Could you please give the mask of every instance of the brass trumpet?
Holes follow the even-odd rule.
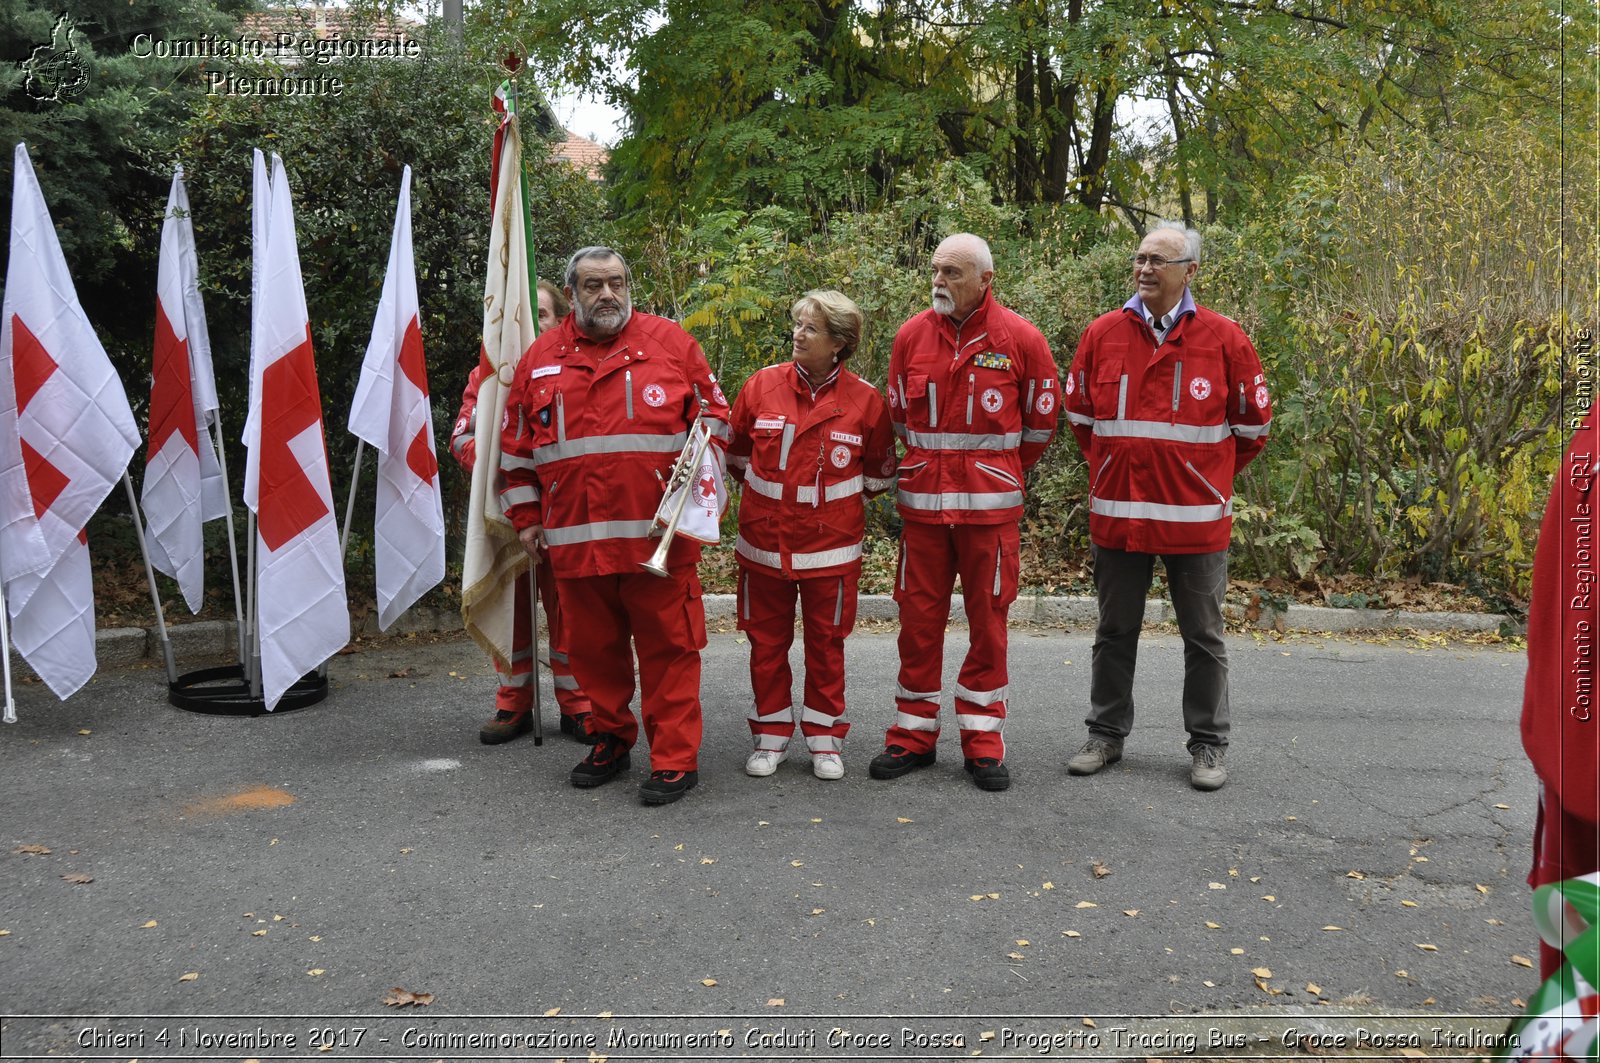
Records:
[[[692,493],[689,487],[699,468],[711,440],[711,433],[703,418],[708,403],[701,399],[701,411],[690,427],[688,438],[667,479],[664,496],[655,514],[649,536],[661,539],[649,560],[639,563],[646,571],[659,577],[667,577],[666,559]],[[670,515],[663,515],[675,491],[679,495]]]

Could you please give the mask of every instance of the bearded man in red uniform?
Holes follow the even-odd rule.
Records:
[[[1228,780],[1224,759],[1230,736],[1227,657],[1222,609],[1226,588],[1234,477],[1264,448],[1271,419],[1270,397],[1257,353],[1237,323],[1196,304],[1188,286],[1199,268],[1200,235],[1176,222],[1162,222],[1145,236],[1131,262],[1136,292],[1122,308],[1100,316],[1084,331],[1065,386],[1069,422],[1089,463],[1091,543],[1099,616],[1092,656],[1088,741],[1068,762],[1069,774],[1090,775],[1119,760],[1134,721],[1133,684],[1138,641],[1156,556],[1161,558],[1184,647],[1183,716],[1192,760],[1190,782],[1197,790],[1217,790]]]
[[[638,792],[645,805],[675,802],[696,784],[701,733],[700,654],[707,637],[698,575],[699,543],[679,536],[666,557],[666,579],[643,570],[658,541],[649,536],[666,480],[702,410],[715,447],[726,446],[729,407],[698,343],[675,322],[632,310],[627,263],[610,247],[586,247],[574,253],[564,279],[576,312],[537,339],[519,364],[510,391],[502,438],[503,504],[525,548],[535,561],[549,553],[562,613],[583,625],[567,649],[573,673],[591,703],[592,750],[570,773],[575,787],[601,786],[627,768],[640,726],[629,707],[634,691],[634,654],[638,661],[644,731],[649,742],[651,773]]]
[[[900,613],[897,721],[887,732],[885,750],[868,766],[871,777],[889,780],[935,763],[941,699],[943,643],[955,578],[959,575],[969,630],[969,649],[954,685],[955,714],[967,773],[981,790],[1001,791],[1010,786],[1002,729],[1008,700],[1007,617],[1019,583],[1019,521],[1023,506],[1025,472],[1037,462],[1054,436],[1060,396],[1054,362],[1046,340],[1030,322],[999,304],[993,293],[994,264],[987,242],[970,233],[947,237],[932,255],[932,308],[906,321],[893,341],[887,388],[894,431],[907,445],[899,466],[898,507],[904,523],[894,594]]]

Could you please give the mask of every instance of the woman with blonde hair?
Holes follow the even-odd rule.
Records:
[[[830,780],[843,777],[842,742],[846,732],[843,641],[853,628],[864,537],[864,500],[893,487],[897,464],[888,407],[878,390],[843,365],[860,343],[864,315],[853,301],[835,290],[813,290],[793,303],[792,360],[758,370],[746,382],[733,405],[729,471],[742,485],[736,556],[739,565],[738,626],[749,638],[753,707],[748,718],[756,745],[745,766],[750,776],[770,776],[786,757],[796,721],[805,739],[816,778]],[[794,705],[789,657],[797,598],[802,615],[805,673],[802,703]]]

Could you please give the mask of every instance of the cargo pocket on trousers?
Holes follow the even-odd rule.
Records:
[[[697,572],[690,570],[687,592],[684,605],[686,629],[690,637],[690,644],[697,650],[702,650],[706,647],[708,640],[703,601],[703,590]]]

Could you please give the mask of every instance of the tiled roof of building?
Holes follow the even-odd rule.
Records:
[[[357,23],[350,9],[318,6],[310,7],[271,8],[246,15],[240,20],[243,35],[270,42],[281,32],[297,32],[321,39],[378,38],[407,38],[423,24],[404,16],[375,18]]]
[[[598,181],[603,180],[603,168],[609,157],[608,149],[596,142],[564,129],[566,140],[552,143],[551,152],[554,157],[564,160],[585,175],[589,180]]]

